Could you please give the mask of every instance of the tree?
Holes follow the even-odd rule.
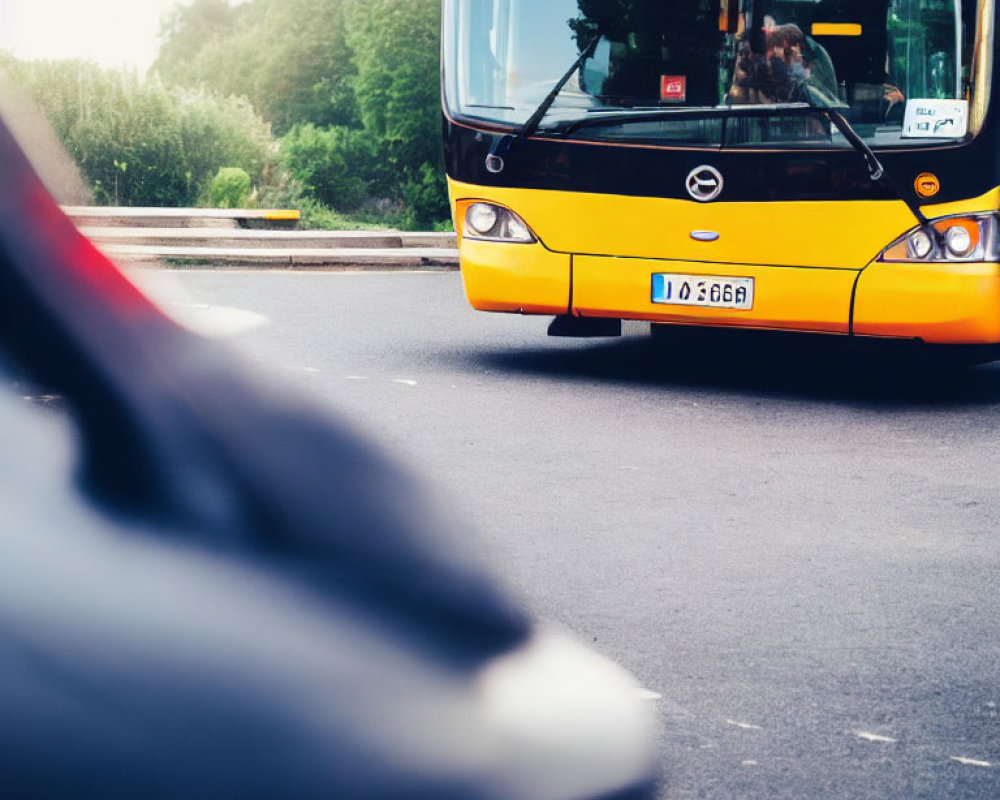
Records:
[[[323,126],[355,124],[358,119],[351,82],[355,73],[343,25],[343,0],[254,0],[231,8],[222,0],[198,0],[190,6],[177,6],[165,19],[161,31],[162,45],[151,70],[170,84],[188,87],[204,86],[222,95],[246,96],[280,136],[301,122]],[[227,8],[225,14],[217,10],[219,2]]]
[[[364,128],[388,147],[388,155],[395,163],[415,171],[424,163],[440,164],[440,91],[439,87],[440,5],[438,0],[349,0],[347,11],[347,37],[357,69],[355,92]]]
[[[362,123],[398,176],[396,195],[410,206],[410,224],[422,226],[447,216],[447,196],[443,176],[443,160],[440,141],[440,90],[439,86],[440,8],[438,0],[348,0],[346,11],[347,38],[357,69],[355,92]]]
[[[213,42],[225,38],[236,22],[239,11],[224,0],[194,0],[189,5],[183,6],[178,4],[165,14],[161,21],[160,32],[161,41],[154,69],[165,77],[170,76],[173,83],[190,86],[199,83],[198,66],[199,58],[203,52],[211,48]]]

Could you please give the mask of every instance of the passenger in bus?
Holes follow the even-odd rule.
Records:
[[[804,34],[796,24],[777,25],[772,17],[766,17],[761,36],[751,37],[744,34],[739,41],[735,66],[733,84],[726,100],[731,104],[757,104],[802,103],[826,107],[838,105],[837,84],[832,63],[823,48]],[[753,47],[754,39],[763,43],[763,49]]]
[[[751,37],[742,36],[738,45],[733,84],[728,101],[735,104],[766,104],[796,102],[805,102],[804,86],[807,75],[803,62],[804,37],[797,25],[765,28],[765,48],[762,52],[753,47]]]

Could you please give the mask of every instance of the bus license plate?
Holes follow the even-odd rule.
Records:
[[[652,275],[652,303],[749,310],[753,307],[754,293],[754,279],[746,277],[732,277],[677,274],[666,273]]]

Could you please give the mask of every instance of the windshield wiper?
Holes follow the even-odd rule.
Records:
[[[486,159],[486,167],[488,171],[495,174],[500,172],[504,169],[506,157],[512,148],[536,131],[539,125],[555,101],[559,94],[574,74],[592,54],[601,37],[599,35],[594,37],[581,53],[573,64],[554,86],[526,121],[514,134],[507,134],[494,141],[489,154]]]
[[[907,193],[902,190],[888,174],[870,146],[861,138],[840,112],[832,108],[820,108],[813,106],[827,117],[855,150],[864,156],[869,170],[871,181],[883,183],[906,205],[921,227],[929,233],[936,242],[940,234],[924,214],[915,200]]]

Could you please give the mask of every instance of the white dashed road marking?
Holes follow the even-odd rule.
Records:
[[[994,765],[990,762],[974,759],[962,757],[951,757],[951,760],[956,762],[965,766],[971,766],[985,768],[990,768]]]
[[[856,732],[857,737],[866,741],[877,743],[896,744],[897,740],[893,738],[876,734],[861,732]]]
[[[762,727],[748,723],[731,720],[727,720],[726,723],[731,726],[732,726],[745,730],[763,731]]]

